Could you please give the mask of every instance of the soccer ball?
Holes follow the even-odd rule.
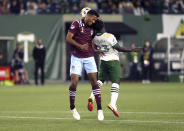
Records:
[[[81,14],[83,18],[86,16],[88,11],[92,9],[88,7],[86,7],[82,9],[80,14]]]

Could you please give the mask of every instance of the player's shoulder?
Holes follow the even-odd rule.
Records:
[[[102,35],[109,40],[116,39],[114,35],[110,33],[106,32]]]
[[[81,19],[79,19],[74,21],[73,20],[72,25],[76,25],[81,26],[83,25],[83,20]]]

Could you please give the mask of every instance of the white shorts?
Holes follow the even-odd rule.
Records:
[[[82,73],[83,67],[88,75],[90,73],[95,73],[97,72],[97,68],[96,63],[94,57],[83,58],[79,58],[72,55],[71,58],[70,71],[70,75],[73,74],[77,74],[81,76],[82,74]]]

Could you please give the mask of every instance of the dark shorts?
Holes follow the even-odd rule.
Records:
[[[100,66],[100,68],[98,74],[98,79],[102,81],[108,80],[109,77],[109,81],[110,79],[112,83],[118,83],[122,77],[122,73],[120,63],[121,62],[116,60],[114,61],[103,61],[102,59]]]

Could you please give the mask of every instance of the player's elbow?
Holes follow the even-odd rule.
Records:
[[[67,43],[71,43],[73,35],[72,37],[72,34],[68,33],[66,37],[66,41]]]
[[[70,43],[71,39],[70,37],[66,36],[66,42],[69,43]]]

